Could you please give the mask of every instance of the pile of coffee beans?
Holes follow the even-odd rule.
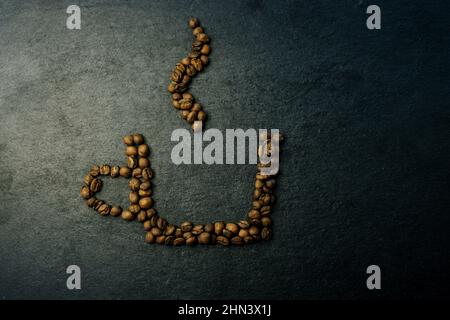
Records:
[[[271,214],[275,200],[274,189],[276,185],[276,175],[264,175],[261,169],[270,165],[258,162],[251,208],[246,218],[237,222],[216,221],[204,224],[195,224],[190,221],[186,221],[178,225],[170,223],[156,212],[152,195],[152,185],[151,181],[153,174],[148,157],[150,153],[149,147],[146,143],[142,134],[126,135],[123,139],[125,146],[126,164],[122,166],[113,166],[106,164],[101,166],[93,165],[84,179],[84,184],[79,194],[85,199],[87,206],[94,208],[101,216],[110,215],[116,217],[120,216],[127,221],[137,220],[142,223],[146,232],[145,239],[146,243],[153,243],[177,246],[183,245],[208,244],[216,244],[225,246],[250,244],[262,240],[270,240],[272,233],[271,229],[272,223]],[[182,113],[188,115],[184,118],[190,123],[194,121],[204,121],[206,117],[199,104],[193,102],[194,98],[186,90],[192,76],[201,70],[208,63],[209,45],[209,39],[200,26],[197,19],[191,19],[188,23],[196,37],[191,54],[186,58],[175,69],[169,89],[173,94],[173,101],[176,108],[183,104]],[[119,205],[110,205],[96,197],[103,184],[100,176],[121,177],[130,179],[128,185],[130,190],[129,197],[130,205],[124,211]],[[272,142],[276,141],[278,146],[283,139],[281,134],[271,135],[267,133],[260,137],[267,142],[266,147],[269,152],[273,149]]]
[[[189,85],[193,77],[204,69],[207,65],[209,61],[208,57],[211,51],[210,40],[196,18],[191,18],[189,21],[189,25],[195,38],[192,44],[192,50],[187,57],[183,58],[179,63],[177,63],[171,77],[171,82],[168,87],[168,91],[172,94],[172,103],[173,107],[179,110],[181,117],[191,124],[191,125],[195,131],[194,126],[199,124],[193,122],[198,121],[204,122],[206,119],[206,115],[200,103],[196,102],[192,94],[188,92]]]

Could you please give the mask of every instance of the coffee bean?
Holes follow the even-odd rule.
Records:
[[[129,188],[133,191],[138,191],[140,187],[140,180],[136,178],[132,178],[132,180],[131,178],[128,184]]]
[[[119,206],[113,206],[112,208],[111,206],[110,214],[115,217],[119,216],[122,212],[122,208]]]
[[[185,239],[183,238],[177,238],[173,241],[173,245],[178,246],[185,244]]]
[[[149,231],[150,231],[152,227],[151,224],[150,220],[145,220],[143,224],[144,230]]]
[[[93,165],[90,170],[89,174],[94,177],[98,176],[100,172],[100,168],[96,165]]]
[[[80,193],[81,197],[83,197],[85,199],[89,199],[91,196],[91,192],[89,188],[85,186],[84,185],[81,189]]]
[[[129,135],[125,135],[127,136],[124,136],[123,141],[126,145],[130,146],[134,145],[133,136]]]
[[[143,222],[147,220],[146,212],[145,210],[141,210],[138,214],[137,216],[137,220],[140,222]]]
[[[191,65],[195,68],[197,72],[201,72],[203,70],[203,66],[200,59],[199,58],[195,58],[191,60]]]
[[[258,189],[262,188],[264,186],[264,182],[261,180],[256,180],[255,183],[255,188]]]
[[[204,33],[204,31],[202,27],[196,27],[193,31],[193,35],[196,36],[201,33]]]
[[[154,216],[150,219],[150,220],[152,227],[157,227],[158,216],[156,215]]]
[[[140,184],[140,190],[146,190],[150,189],[151,185],[151,182],[150,181],[146,181]]]
[[[185,233],[181,233],[182,237],[186,239],[188,239],[192,237],[193,237],[195,236],[191,233],[193,232],[183,232]]]
[[[134,216],[131,212],[127,210],[123,210],[121,214],[121,216],[124,220],[129,221],[135,220],[134,219],[135,217]]]
[[[240,220],[238,224],[240,228],[245,229],[249,228],[250,226],[249,222],[246,220]]]
[[[258,201],[253,201],[252,206],[252,208],[257,210],[261,208],[262,206],[262,204]]]
[[[137,161],[135,157],[133,156],[128,156],[127,159],[127,164],[128,168],[132,169],[136,168],[137,164]]]
[[[149,219],[153,217],[157,214],[155,209],[154,208],[150,208],[152,209],[148,209],[146,212],[147,214],[147,218]]]
[[[203,43],[208,43],[209,41],[209,37],[204,33],[199,33],[198,35],[197,33],[196,40],[198,41],[205,42]]]
[[[143,138],[142,134],[134,134],[133,136],[133,140],[136,145],[140,145],[144,143],[144,136]]]
[[[163,235],[161,235],[156,238],[156,243],[161,244],[165,244],[165,236]]]
[[[211,236],[209,232],[204,232],[199,235],[198,236],[198,243],[203,244],[208,244],[210,241]]]
[[[134,214],[138,214],[141,210],[140,206],[137,204],[133,204],[128,207],[128,211],[129,211]]]
[[[111,170],[110,173],[111,177],[115,177],[119,176],[119,172],[120,170],[119,166],[114,166],[110,168],[112,169]]]
[[[138,203],[140,198],[139,197],[138,193],[135,191],[129,193],[129,201],[133,204],[134,204]]]
[[[136,168],[132,170],[132,177],[137,178],[143,177],[142,176],[142,169],[140,168]]]
[[[204,230],[204,231],[210,233],[214,232],[214,224],[210,223],[206,224],[205,223]]]
[[[127,146],[126,151],[127,152],[125,152],[127,156],[137,156],[138,154],[138,150],[136,146]]]
[[[147,157],[149,154],[149,146],[146,144],[141,144],[143,145],[139,145],[138,150],[138,152],[139,156],[143,157]]]
[[[186,119],[188,121],[186,122],[193,123],[196,119],[197,113],[193,111],[189,113]]]
[[[153,171],[149,168],[148,167],[143,169],[142,170],[142,176],[145,180],[149,180],[152,179],[153,175]]]
[[[247,229],[241,229],[238,234],[239,236],[240,237],[244,239],[245,237],[249,235],[249,233]]]
[[[259,228],[255,226],[251,226],[248,230],[250,235],[254,236],[255,235],[259,234]]]
[[[271,207],[269,206],[263,206],[260,211],[261,211],[261,216],[264,217],[269,216],[271,212]]]
[[[255,189],[253,193],[253,195],[252,199],[255,200],[259,199],[259,198],[261,195],[261,190],[257,189]]]
[[[251,236],[246,236],[245,238],[244,236],[244,241],[246,244],[250,244],[254,242],[254,238]]]
[[[262,239],[267,241],[268,240],[271,238],[271,232],[270,228],[266,227],[264,227],[261,232],[261,237]]]
[[[189,27],[192,29],[196,29],[194,28],[198,27],[199,24],[198,19],[194,18],[191,18],[189,21]]]
[[[165,235],[167,236],[175,234],[176,227],[175,226],[170,224],[171,225],[168,225],[164,232]]]
[[[192,223],[188,221],[184,222],[183,222],[180,227],[183,232],[191,231],[192,229]]]
[[[89,207],[93,207],[94,204],[97,199],[94,197],[92,197],[86,200],[86,202],[87,206]]]
[[[147,232],[145,238],[145,242],[149,243],[153,243],[155,242],[155,238],[153,234],[151,232]]]
[[[102,184],[101,180],[97,179],[99,178],[95,178],[91,181],[90,188],[91,192],[97,193],[98,192],[101,190]]]
[[[192,228],[192,232],[194,235],[198,235],[204,231],[204,226],[202,225],[196,225]]]
[[[152,228],[151,228],[150,232],[156,237],[161,235],[162,233],[162,232],[159,228],[155,227],[154,227]]]
[[[139,201],[139,206],[144,209],[148,209],[152,207],[153,203],[153,202],[152,198],[148,197],[144,198],[141,198]]]
[[[106,204],[104,204],[99,207],[98,212],[99,214],[104,216],[109,215],[110,211],[110,206]]]
[[[210,46],[206,44],[204,44],[201,48],[200,53],[201,51],[201,54],[205,55],[209,55],[211,50]]]
[[[259,219],[260,217],[261,216],[259,211],[254,209],[253,209],[248,213],[248,217],[251,219]]]
[[[148,158],[139,158],[138,162],[138,166],[142,169],[143,169],[150,166],[150,162],[149,162]]]
[[[98,211],[98,210],[105,202],[99,199],[94,203],[94,206],[93,206],[96,211]]]
[[[208,56],[204,55],[201,55],[200,58],[201,61],[204,66],[208,65],[209,61],[209,60]]]
[[[85,176],[84,176],[83,180],[85,185],[89,187],[91,183],[94,178],[94,177],[89,174]]]
[[[119,172],[120,176],[125,177],[130,177],[131,173],[131,170],[127,167],[120,167]]]
[[[234,223],[227,223],[226,225],[226,229],[232,233],[236,234],[239,230],[239,226]]]
[[[174,236],[166,236],[165,243],[167,245],[178,245],[174,243],[176,242],[175,241],[176,237]]]
[[[270,204],[271,202],[271,196],[269,194],[265,194],[261,196],[260,199],[261,206],[266,206]]]
[[[260,228],[262,225],[261,220],[257,219],[252,219],[250,222],[251,226],[256,226],[254,227]]]
[[[185,67],[189,65],[190,63],[190,58],[186,57],[185,59],[184,57],[181,61],[181,65],[182,63]]]
[[[158,217],[157,223],[157,227],[161,229],[161,230],[165,230],[165,227],[166,229],[168,223],[167,222],[164,218],[160,217]]]
[[[225,246],[229,245],[229,239],[223,236],[217,236],[216,241],[219,244]]]
[[[261,222],[264,227],[267,227],[271,225],[271,221],[270,217],[263,217],[262,219],[261,217]]]
[[[222,221],[217,221],[219,222],[215,222],[214,227],[214,228],[216,235],[221,235],[223,230],[225,227],[225,223]]]
[[[244,240],[240,237],[238,236],[236,236],[231,239],[231,243],[234,245],[242,245],[244,244]]]
[[[197,115],[198,120],[201,121],[205,121],[206,119],[206,113],[203,111],[199,111]]]
[[[139,190],[138,192],[139,196],[143,198],[146,197],[150,197],[152,194],[152,190],[148,189],[150,190]]]
[[[225,229],[222,231],[222,235],[229,239],[233,237],[234,233],[229,230]]]
[[[196,244],[197,240],[195,236],[191,237],[187,239],[186,240],[186,245],[187,245],[191,246]]]

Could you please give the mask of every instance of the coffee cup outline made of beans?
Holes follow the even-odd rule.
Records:
[[[87,205],[103,216],[121,217],[126,221],[132,221],[137,220],[143,224],[146,242],[174,246],[204,244],[231,245],[241,245],[255,243],[261,240],[269,240],[272,235],[272,222],[271,215],[275,201],[274,189],[276,185],[276,174],[268,175],[262,173],[261,169],[270,165],[258,161],[251,207],[246,218],[237,222],[216,221],[204,224],[195,224],[190,221],[186,221],[178,225],[171,223],[158,214],[152,195],[152,182],[153,174],[148,157],[150,153],[150,149],[141,133],[123,136],[125,147],[126,163],[120,166],[104,164],[100,166],[94,164],[83,179],[84,183],[80,193]],[[181,117],[189,123],[194,131],[201,130],[207,117],[202,105],[188,92],[190,81],[209,64],[209,56],[211,52],[210,39],[196,18],[191,18],[188,24],[195,38],[192,44],[192,51],[176,65],[172,73],[168,90],[172,95],[172,103],[174,108],[179,110]],[[97,193],[101,191],[103,184],[100,176],[121,177],[129,179],[129,200],[130,204],[126,210],[117,205],[110,205],[96,197]],[[282,142],[284,138],[282,134],[273,135],[266,133],[262,138],[270,151],[271,141]]]

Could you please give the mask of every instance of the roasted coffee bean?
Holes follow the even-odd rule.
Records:
[[[98,192],[101,190],[102,184],[101,180],[97,179],[99,178],[95,178],[91,181],[90,188],[91,192],[97,193]]]
[[[244,239],[245,237],[249,235],[249,233],[247,229],[241,229],[238,234],[239,236],[240,237]]]
[[[143,157],[139,158],[138,162],[138,166],[142,169],[146,168],[150,166],[150,162],[149,162],[148,158],[141,158]]]
[[[138,192],[139,196],[143,198],[146,197],[150,197],[152,194],[152,190],[148,189],[150,190],[139,190]]]
[[[181,80],[183,76],[183,71],[181,71],[177,69],[175,69],[172,74],[171,79],[174,82],[181,82]]]
[[[129,211],[127,210],[123,210],[121,214],[121,216],[124,220],[129,221],[130,221],[134,220],[135,216]]]
[[[153,175],[153,171],[149,168],[148,167],[143,169],[142,170],[142,176],[145,180],[149,180],[152,179]]]
[[[110,173],[111,177],[115,177],[119,176],[119,172],[120,170],[119,166],[114,166],[110,168],[112,169],[111,170]]]
[[[201,72],[203,70],[203,66],[200,59],[199,58],[195,58],[191,60],[191,65],[197,70],[195,71]]]
[[[182,95],[178,93],[174,93],[173,95],[172,93],[172,99],[175,100],[180,100],[182,97]],[[179,65],[181,67],[183,68],[182,72],[184,72],[185,68],[185,66],[179,63],[177,65],[177,69]]]
[[[253,209],[248,213],[248,217],[251,219],[259,219],[260,217],[261,216],[259,211],[254,209]]]
[[[239,226],[234,223],[227,223],[225,228],[232,233],[235,234],[239,231]]]
[[[262,225],[261,220],[258,219],[254,219],[250,221],[251,226],[254,226],[260,228]]]
[[[94,177],[98,176],[100,172],[100,168],[96,165],[93,165],[90,170],[89,174]]]
[[[146,211],[142,210],[138,213],[137,218],[137,219],[139,222],[143,222],[147,220]]]
[[[137,192],[135,191],[129,193],[129,201],[133,204],[134,204],[138,203],[140,198]]]
[[[265,183],[268,188],[273,188],[276,184],[276,180],[274,179],[269,179],[268,181],[267,179]]]
[[[255,226],[251,226],[248,230],[250,235],[254,236],[255,235],[259,234],[259,228]]]
[[[130,146],[134,145],[133,136],[129,135],[125,135],[127,136],[124,136],[123,140],[126,145]]]
[[[261,180],[256,180],[255,183],[255,188],[258,189],[262,188],[264,186],[264,182]]]
[[[138,154],[138,150],[136,146],[127,146],[126,148],[126,152],[125,152],[127,156],[137,156]]]
[[[231,239],[231,243],[234,245],[242,245],[244,244],[244,240],[240,237],[238,236],[236,236]]]
[[[189,113],[186,119],[189,123],[193,123],[196,120],[197,114],[195,111],[193,111]]]
[[[146,190],[150,189],[151,185],[151,182],[150,181],[146,181],[140,184],[140,189],[142,190]]]
[[[246,220],[240,220],[238,224],[240,228],[245,229],[249,228],[250,226],[249,222]]]
[[[263,217],[269,216],[271,212],[271,207],[269,206],[265,206],[260,209],[261,215]]]
[[[133,169],[132,173],[132,177],[137,178],[143,177],[142,176],[142,169],[140,168],[136,168],[134,169]]]
[[[134,214],[136,215],[137,214],[141,211],[141,207],[137,204],[133,204],[128,207],[128,211],[129,211]]]
[[[136,178],[132,178],[132,180],[131,178],[128,184],[129,188],[133,191],[138,191],[140,187],[140,180]]]
[[[253,201],[252,206],[253,209],[259,210],[262,206],[262,204],[258,201]]]
[[[194,236],[192,237],[191,237],[187,239],[186,240],[186,245],[190,245],[191,246],[196,244],[197,240],[198,239]]]
[[[131,174],[131,170],[127,167],[120,167],[119,172],[120,176],[128,178]]]
[[[143,224],[144,228],[144,230],[149,231],[151,230],[152,226],[151,227],[151,222],[150,220],[146,220]]]
[[[204,231],[210,233],[214,232],[214,224],[210,223],[206,224],[205,223],[204,230]]]
[[[210,242],[211,234],[207,232],[204,232],[198,235],[198,243],[201,244],[208,244]]]
[[[155,209],[154,208],[150,208],[152,209],[148,209],[146,212],[147,214],[147,218],[149,219],[155,216],[157,215],[155,214],[157,214]]]
[[[194,77],[197,72],[197,69],[191,64],[186,67],[186,74],[192,77],[193,75]]]
[[[155,238],[153,234],[151,232],[147,232],[145,238],[145,242],[149,243],[153,243],[155,242]]]
[[[261,196],[259,202],[260,202],[262,206],[266,206],[270,204],[271,202],[271,196],[269,194],[265,194]]]
[[[83,180],[85,185],[88,187],[89,187],[91,183],[94,178],[94,177],[89,174],[85,176],[84,176]]]
[[[192,230],[192,222],[186,221],[187,222],[183,222],[180,227],[183,232],[187,232]]]
[[[204,44],[201,48],[200,53],[201,51],[201,54],[205,55],[209,55],[211,50],[210,46],[206,44]]]
[[[133,156],[128,156],[127,159],[127,164],[128,168],[133,169],[137,167],[137,161],[135,157]]]
[[[259,189],[255,189],[253,193],[252,199],[255,200],[259,199],[259,198],[261,195],[261,190]]]
[[[196,225],[192,228],[192,232],[194,235],[198,235],[204,231],[204,226],[202,225]]]
[[[209,41],[209,37],[204,33],[199,33],[201,34],[197,34],[196,39],[198,41],[205,42],[203,43],[208,43]]]
[[[165,236],[163,235],[161,235],[156,238],[156,243],[161,244],[165,244]]]
[[[194,50],[190,52],[188,56],[190,59],[191,57],[191,66],[192,64],[192,59],[197,58],[199,58],[201,55],[199,51],[194,51]]]
[[[144,136],[143,138],[142,134],[134,134],[133,136],[133,140],[136,145],[140,145],[144,143]]]
[[[222,221],[217,221],[219,222],[215,222],[214,227],[214,228],[216,235],[221,235],[223,230],[225,227],[225,223]]]
[[[176,238],[175,236],[166,236],[165,243],[167,245],[173,245],[175,244],[174,241]]]
[[[150,231],[155,237],[160,236],[162,233],[160,229],[156,227],[152,227]]]
[[[168,223],[167,222],[164,218],[160,217],[158,217],[157,223],[157,227],[161,229],[162,230],[164,230],[167,226]]]
[[[183,238],[176,238],[173,243],[174,246],[178,246],[186,244],[185,243],[185,239]]]
[[[104,216],[109,215],[110,211],[110,206],[106,204],[104,204],[99,207],[98,212],[99,214]]]
[[[184,57],[181,61],[181,65],[182,63],[185,67],[189,65],[190,63],[190,58],[186,57],[185,59]]]
[[[270,228],[266,227],[264,227],[261,232],[261,238],[264,240],[269,240],[271,237],[271,232]]]
[[[229,238],[229,239],[233,237],[234,233],[227,229],[223,229],[222,234],[224,236],[227,238]]]
[[[196,27],[193,31],[193,35],[196,36],[201,33],[204,33],[204,31],[202,27]]]
[[[200,121],[205,121],[206,119],[206,113],[203,111],[199,111],[197,115],[197,119]]]
[[[92,197],[86,200],[86,202],[87,206],[89,207],[93,207],[95,202],[97,199],[94,197]]]
[[[261,220],[262,225],[265,227],[267,227],[271,225],[271,221],[270,217],[262,217]]]
[[[217,244],[219,244],[225,246],[229,245],[229,239],[223,236],[217,236],[216,240]]]
[[[209,60],[208,56],[204,55],[202,55],[201,54],[200,59],[203,65],[204,66],[208,65],[209,61]]]
[[[192,237],[193,237],[195,236],[191,233],[193,232],[184,232],[186,233],[182,233],[183,238],[188,239]]]
[[[91,196],[91,192],[89,188],[85,186],[84,185],[81,189],[80,193],[81,197],[83,197],[85,199],[89,199]]]
[[[167,226],[164,232],[165,235],[167,236],[175,234],[176,227],[175,226],[170,224],[170,225]]]
[[[152,227],[157,227],[158,216],[156,215],[154,216],[150,219]]]
[[[249,235],[245,237],[244,236],[244,241],[246,244],[250,244],[254,242],[255,241],[253,237]]]
[[[196,29],[194,28],[198,27],[199,23],[198,19],[194,18],[192,18],[188,21],[190,22],[188,23],[190,28],[192,29]]]
[[[139,156],[143,157],[147,157],[149,154],[149,146],[146,144],[141,144],[143,145],[139,145],[138,150],[138,152]]]
[[[153,202],[152,198],[148,197],[144,198],[141,198],[139,201],[139,206],[144,209],[148,209],[152,207],[153,203]]]
[[[97,212],[98,210],[105,202],[103,200],[99,200],[99,198],[94,204],[94,208]]]
[[[114,216],[115,217],[119,216],[122,212],[122,208],[119,206],[112,206],[110,211],[110,215]]]
[[[194,41],[192,44],[192,49],[195,51],[200,51],[202,49],[203,45],[203,43],[199,41]]]

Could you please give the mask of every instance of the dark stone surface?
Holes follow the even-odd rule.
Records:
[[[79,3],[82,10],[82,30],[72,31],[65,29],[66,9],[74,1],[0,1],[0,298],[100,298],[191,299],[214,298],[365,298],[448,297],[449,243],[449,68],[448,5],[437,5],[438,1],[376,1],[382,7],[382,30],[370,31],[365,28],[367,1],[84,1]],[[185,24],[190,16],[198,16],[214,41],[210,67],[194,80],[192,90],[208,111],[210,128],[280,128],[288,138],[284,145],[273,241],[243,248],[202,247],[172,248],[144,244],[142,225],[96,215],[78,196],[83,177],[92,163],[123,163],[122,135],[141,131],[148,139],[152,150],[151,161],[156,174],[155,198],[159,212],[178,223],[186,218],[199,222],[243,217],[249,206],[254,165],[174,166],[170,160],[172,130],[187,125],[176,115],[166,89],[173,66],[188,52],[192,38]],[[103,197],[126,205],[126,180],[107,181]],[[377,263],[382,269],[382,291],[373,292],[366,289],[366,266]],[[72,263],[82,267],[82,291],[67,291],[65,268]]]

